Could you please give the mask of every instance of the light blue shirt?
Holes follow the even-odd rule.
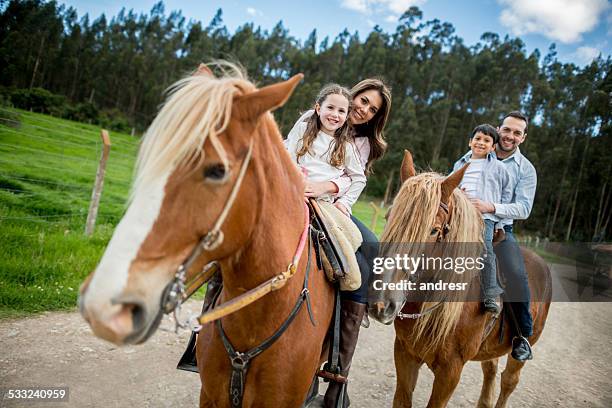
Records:
[[[535,168],[527,158],[521,153],[518,147],[512,155],[501,161],[508,172],[510,179],[510,185],[513,191],[511,201],[507,204],[503,203],[499,204],[495,203],[495,213],[498,217],[513,220],[527,219],[530,214],[533,205],[537,184],[537,174]],[[504,224],[511,226],[512,222],[504,222]]]
[[[476,193],[476,197],[482,201],[494,203],[495,206],[502,205],[511,205],[512,191],[513,185],[510,176],[505,165],[497,159],[493,153],[489,153],[487,156],[482,168],[479,187]],[[453,172],[459,169],[469,162],[472,154],[471,151],[467,153],[454,164]],[[498,222],[507,217],[497,213],[497,210],[495,214],[489,213],[482,214],[483,218]],[[503,225],[508,225],[512,222],[508,220],[504,220]]]

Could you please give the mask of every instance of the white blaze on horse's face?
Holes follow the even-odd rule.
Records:
[[[117,227],[105,252],[89,283],[83,292],[80,301],[81,312],[90,323],[96,334],[105,339],[117,343],[123,342],[127,336],[149,326],[156,316],[145,311],[154,311],[160,305],[146,305],[144,298],[159,300],[166,283],[163,271],[154,272],[147,270],[147,287],[159,292],[159,296],[145,296],[141,293],[127,293],[128,277],[137,274],[134,263],[141,248],[159,216],[165,196],[166,183],[170,174],[166,174],[148,185],[137,194]],[[138,312],[140,316],[144,321],[137,319]],[[139,288],[140,292],[145,288]]]

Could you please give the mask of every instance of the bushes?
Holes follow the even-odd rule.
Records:
[[[37,112],[50,114],[56,116],[62,116],[62,115],[68,106],[65,96],[54,94],[43,88],[33,88],[31,89],[18,89],[13,91],[10,95],[11,102],[16,107],[27,110],[31,110]]]
[[[93,104],[88,102],[80,103],[71,106],[70,105],[66,107],[63,114],[58,116],[68,119],[81,122],[99,122],[99,111]]]
[[[0,105],[12,105],[15,107],[36,112],[50,114],[54,116],[81,122],[93,124],[98,124],[102,127],[114,131],[130,133],[132,127],[129,120],[125,114],[117,109],[104,110],[100,111],[95,105],[89,102],[83,102],[71,105],[63,95],[54,94],[47,90],[42,88],[24,89],[13,89],[0,87]]]

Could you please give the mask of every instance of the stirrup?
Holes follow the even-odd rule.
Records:
[[[199,373],[196,359],[196,340],[197,336],[195,332],[192,332],[188,345],[185,351],[179,361],[177,365],[177,369],[192,372]]]
[[[512,347],[511,356],[516,360],[522,362],[533,359],[533,355],[532,348],[527,338],[521,335],[519,335],[512,338]],[[515,340],[517,340],[524,344],[526,344],[527,348],[528,354],[525,359],[520,359],[515,356]]]
[[[336,382],[341,384],[345,384],[348,382],[348,378],[338,373],[332,373],[323,369],[322,369],[317,372],[317,376],[322,378],[327,382],[331,381]]]

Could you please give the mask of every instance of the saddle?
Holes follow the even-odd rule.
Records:
[[[354,223],[332,204],[324,201],[319,202],[313,199],[308,199],[311,216],[311,234],[319,269],[323,269],[328,279],[332,282],[339,282],[341,290],[357,290],[361,285],[361,276],[355,254],[362,242],[361,233]]]

